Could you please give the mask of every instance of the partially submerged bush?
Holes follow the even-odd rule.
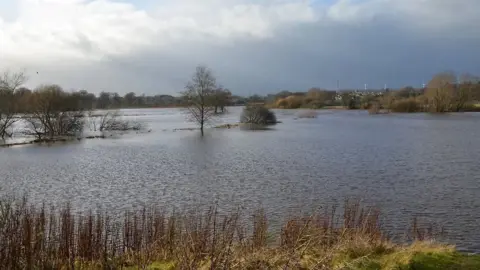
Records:
[[[241,123],[247,124],[264,125],[262,126],[269,125],[273,125],[277,124],[277,120],[275,115],[274,112],[263,106],[259,105],[247,105],[243,110],[240,120]]]
[[[84,122],[84,113],[82,108],[78,106],[78,102],[73,99],[71,94],[66,92],[60,87],[56,85],[45,85],[36,89],[32,94],[30,98],[30,106],[29,111],[24,118],[27,123],[28,134],[35,135],[38,139],[59,137],[60,136],[77,136],[83,132]]]
[[[99,116],[98,127],[97,124],[97,120],[94,116],[90,115],[91,121],[91,126],[94,131],[101,131],[99,132],[108,131],[131,131],[129,130],[138,131],[144,128],[141,123],[133,121],[128,121],[120,118],[121,116],[118,111],[109,111],[104,114]]]

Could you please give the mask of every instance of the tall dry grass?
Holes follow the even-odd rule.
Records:
[[[0,269],[120,269],[131,266],[143,269],[154,262],[171,262],[174,269],[267,269],[279,264],[285,269],[299,269],[300,265],[307,263],[315,269],[321,269],[320,265],[329,265],[334,259],[334,251],[354,249],[356,253],[363,254],[357,250],[368,250],[388,246],[381,229],[380,212],[375,208],[362,206],[358,201],[346,201],[340,212],[335,206],[309,216],[293,216],[285,221],[280,233],[274,240],[275,244],[269,245],[270,234],[266,213],[261,209],[248,216],[238,210],[224,215],[218,211],[217,207],[211,207],[204,211],[195,211],[183,213],[168,213],[158,207],[146,208],[140,211],[128,212],[119,220],[114,218],[107,213],[74,214],[69,204],[59,209],[31,205],[26,200],[16,201],[0,200]],[[417,227],[414,233],[420,237],[425,237]]]

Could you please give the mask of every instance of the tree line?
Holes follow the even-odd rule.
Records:
[[[435,75],[433,77],[424,88],[416,89],[409,87],[404,88],[398,91],[389,91],[376,98],[372,98],[363,104],[363,107],[373,113],[377,113],[380,109],[389,112],[427,112],[440,113],[470,111],[480,111],[479,102],[480,104],[480,78],[469,74],[458,76],[452,72],[443,72]]]
[[[158,95],[148,96],[144,94],[140,95],[130,92],[122,96],[115,92],[102,92],[96,95],[85,90],[73,91],[66,91],[62,88],[63,92],[68,93],[72,99],[76,101],[79,107],[86,110],[99,109],[111,109],[134,108],[155,108],[178,107],[182,107],[186,105],[185,101],[182,96],[162,95]],[[29,102],[31,96],[43,88],[48,87],[52,87],[61,88],[59,85],[42,85],[32,90],[25,87],[18,87],[14,88],[5,83],[2,89],[2,93],[8,93],[15,102],[18,112],[27,112],[30,106]],[[231,94],[228,89],[216,88],[218,108],[220,109],[231,105]],[[3,98],[4,102],[12,102],[11,100]]]
[[[27,80],[26,76],[22,73],[14,73],[4,72],[0,78],[0,138],[4,139],[13,135],[13,126],[18,120],[23,120],[26,126],[25,134],[32,135],[39,139],[48,138],[52,138],[56,136],[73,136],[82,132],[84,125],[84,114],[86,106],[79,97],[80,95],[76,92],[67,92],[57,85],[44,85],[37,87],[34,91],[21,87]]]
[[[258,97],[259,102],[265,102],[270,106],[275,108],[292,109],[304,108],[317,109],[329,106],[340,106],[350,109],[370,109],[374,111],[384,110],[396,112],[445,112],[476,111],[480,110],[477,104],[480,104],[480,78],[472,75],[466,74],[458,76],[452,72],[445,72],[434,75],[425,87],[415,88],[410,86],[399,89],[388,89],[372,91],[354,91],[350,90],[342,91],[331,91],[318,88],[312,88],[305,92],[298,92],[282,91],[274,95],[268,95],[264,97]]]
[[[41,85],[32,90],[22,86],[28,81],[26,75],[21,72],[11,72],[5,71],[0,76],[0,140],[13,136],[13,125],[21,119],[26,125],[25,135],[34,135],[37,139],[51,138],[62,136],[75,136],[82,133],[85,123],[85,117],[87,113],[99,109],[106,109],[160,107],[192,107],[192,96],[187,94],[189,90],[195,91],[195,80],[187,86],[187,91],[178,97],[168,95],[138,96],[132,92],[121,96],[117,93],[101,92],[98,96],[85,90],[75,91],[65,91],[61,86],[53,84],[47,85]],[[201,96],[202,104],[208,105],[208,109],[212,108],[212,114],[218,114],[225,111],[225,107],[232,104],[232,95],[229,90],[217,85],[214,81],[209,85],[203,85],[204,81],[196,81],[204,88]],[[129,127],[128,123],[121,123],[115,120],[117,114],[107,113],[101,121],[99,129],[109,127],[115,129]]]

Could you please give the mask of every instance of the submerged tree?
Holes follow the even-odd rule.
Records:
[[[202,136],[204,133],[204,125],[210,121],[215,115],[215,106],[214,101],[216,96],[215,92],[217,88],[216,79],[209,68],[202,66],[198,66],[190,82],[187,84],[186,89],[182,94],[183,98],[186,103],[189,115],[189,120],[199,124]]]
[[[51,138],[58,136],[74,136],[82,132],[84,127],[84,112],[73,95],[64,91],[60,86],[54,85],[44,85],[36,89],[33,93],[30,101],[31,111],[25,119],[27,122],[31,134],[36,136],[38,139],[42,139],[46,137]]]
[[[227,89],[221,88],[216,89],[214,93],[213,100],[213,104],[215,108],[215,113],[219,113],[219,110],[218,112],[219,109],[222,114],[225,110],[225,107],[229,105],[231,101],[231,92]]]
[[[26,82],[27,78],[23,72],[13,73],[6,71],[0,75],[0,138],[3,139],[12,136],[12,132],[10,132],[10,129],[17,120],[15,116],[17,112],[17,105],[16,92],[18,88]]]

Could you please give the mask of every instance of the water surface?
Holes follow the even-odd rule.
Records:
[[[192,127],[180,109],[124,110],[126,118],[147,123],[152,132],[143,134],[128,134],[116,139],[92,140],[49,146],[29,146],[0,149],[0,194],[28,194],[33,201],[62,202],[69,200],[80,209],[98,208],[124,210],[154,202],[177,207],[217,202],[222,206],[243,205],[248,208],[265,207],[273,220],[281,220],[286,214],[301,210],[307,211],[320,203],[342,202],[344,198],[354,196],[381,207],[387,226],[391,229],[403,230],[414,214],[444,226],[447,231],[447,240],[458,245],[462,250],[480,251],[480,150],[480,114],[470,113],[443,115],[411,114],[370,116],[365,111],[321,111],[317,119],[295,119],[296,111],[277,111],[277,118],[284,123],[276,126],[274,130],[252,132],[235,129],[208,130],[203,138],[195,131],[173,131],[173,129]],[[238,120],[241,108],[230,108],[228,114],[216,120],[215,124],[233,123]]]

